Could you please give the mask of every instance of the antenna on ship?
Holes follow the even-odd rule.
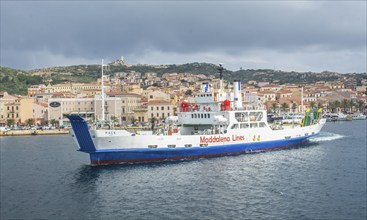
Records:
[[[223,80],[222,82],[223,77],[223,73],[224,69],[222,65],[223,65],[223,63],[219,63],[219,65],[218,69],[220,73],[220,87],[219,88],[221,92],[223,88]]]

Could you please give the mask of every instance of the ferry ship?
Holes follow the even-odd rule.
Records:
[[[233,91],[223,89],[222,82],[223,68],[220,64],[219,70],[220,74],[220,84],[219,89],[212,89],[209,83],[203,83],[201,92],[195,95],[195,103],[184,101],[180,104],[177,115],[166,118],[164,128],[153,131],[132,132],[127,130],[105,129],[98,129],[98,126],[89,126],[86,121],[80,115],[67,115],[72,127],[70,132],[80,151],[89,154],[92,165],[151,162],[173,160],[183,160],[197,158],[205,158],[254,152],[288,147],[300,144],[309,138],[318,134],[324,125],[326,120],[321,117],[322,109],[307,110],[300,125],[288,126],[284,127],[268,123],[266,110],[248,109],[243,104],[241,92],[241,81],[233,81]]]

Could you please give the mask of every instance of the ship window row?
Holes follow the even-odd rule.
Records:
[[[192,118],[210,118],[210,114],[191,114]]]
[[[259,122],[261,123],[237,123],[232,125],[231,128],[232,129],[241,129],[252,128],[256,128],[260,127],[261,128],[266,127],[266,124],[263,122]]]
[[[196,96],[198,97],[212,97],[212,94],[200,94],[198,95]]]
[[[261,112],[250,112],[248,115],[248,112],[238,112],[240,113],[235,113],[235,119],[239,122],[246,122],[250,120],[251,122],[254,121],[261,121],[261,120],[263,117],[263,113]]]

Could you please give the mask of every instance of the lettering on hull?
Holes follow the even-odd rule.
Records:
[[[200,138],[200,142],[201,144],[214,143],[220,143],[231,142],[244,141],[245,139],[246,138],[242,135],[234,135],[230,136],[212,136],[208,137],[202,136]]]

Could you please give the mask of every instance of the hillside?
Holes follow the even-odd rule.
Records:
[[[42,83],[49,84],[47,83],[55,84],[65,82],[89,82],[97,80],[100,76],[101,70],[99,65],[76,65],[78,66],[55,67],[39,69],[27,71],[13,69],[4,67],[0,67],[0,90],[4,90],[13,94],[20,94],[25,95],[29,86]],[[280,83],[301,83],[310,84],[319,81],[333,81],[344,77],[357,79],[358,84],[362,78],[367,79],[367,73],[342,74],[325,71],[321,73],[305,72],[307,73],[277,71],[266,69],[248,70],[230,71],[225,69],[224,78],[229,81],[238,80],[245,82],[252,80],[258,81],[266,81]],[[105,70],[106,75],[118,72],[127,72],[134,71],[143,73],[154,72],[161,76],[165,73],[189,73],[219,76],[217,65],[205,63],[190,63],[179,65],[167,65],[163,66],[143,65],[126,65],[113,63],[109,65]]]
[[[40,84],[43,80],[44,79],[40,76],[35,76],[30,73],[26,71],[13,69],[10,68],[0,67],[0,91],[7,91],[8,93],[15,94],[23,94],[23,95],[27,93],[27,88],[31,85]]]

